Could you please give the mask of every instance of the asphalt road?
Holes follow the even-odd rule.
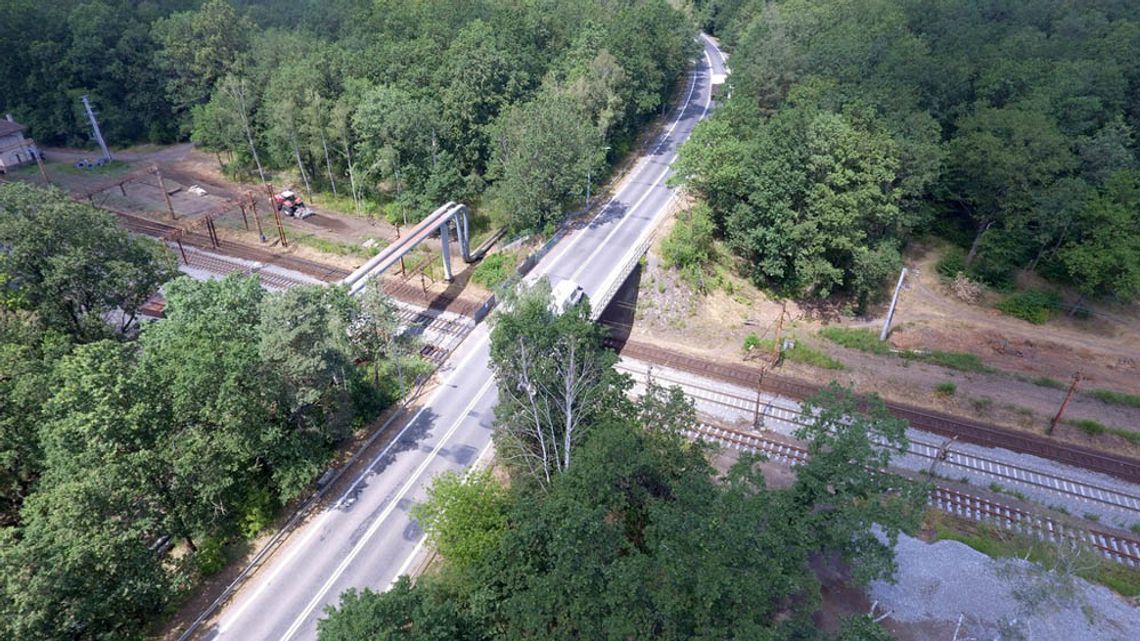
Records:
[[[488,328],[480,324],[438,374],[442,383],[425,405],[339,500],[293,536],[197,638],[208,640],[273,641],[315,640],[317,622],[326,607],[337,603],[342,592],[350,588],[384,589],[407,570],[420,549],[421,532],[408,514],[410,507],[425,497],[424,490],[434,476],[448,470],[461,471],[489,452],[492,414],[497,394],[488,365]],[[710,109],[712,73],[725,73],[723,57],[712,43],[702,38],[705,53],[697,62],[677,113],[613,198],[590,223],[566,238],[547,255],[532,274],[576,280],[590,296],[604,289],[614,269],[665,214],[672,191],[664,186],[678,146],[687,139],[693,127]]]

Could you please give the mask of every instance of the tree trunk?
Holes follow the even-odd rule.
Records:
[[[992,225],[994,221],[984,221],[979,224],[976,235],[965,261],[966,266],[969,267],[975,259],[980,246],[981,241],[984,235]]]
[[[1071,318],[1076,316],[1078,309],[1080,309],[1086,297],[1084,293],[1082,293],[1069,311],[1068,316]]]
[[[296,136],[294,134],[293,141],[293,146],[298,167],[300,173],[306,189],[307,200],[312,201],[312,192],[310,182],[308,178],[307,173],[304,168]]]
[[[240,79],[238,87],[232,89],[232,95],[238,103],[239,112],[244,132],[259,174],[262,184],[268,183],[267,182],[263,166],[260,162],[253,136],[245,101],[245,96],[244,79]]]
[[[326,163],[326,167],[327,173],[334,196],[337,197],[338,193],[334,176],[332,170],[330,156],[323,121],[320,115],[320,94],[316,92],[314,102],[314,109],[317,122],[317,127],[320,137]]]

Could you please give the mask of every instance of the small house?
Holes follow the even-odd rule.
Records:
[[[34,142],[23,135],[25,127],[14,121],[11,115],[7,115],[4,119],[0,119],[0,175],[5,174],[9,168],[15,167],[30,162],[34,162],[39,152]]]

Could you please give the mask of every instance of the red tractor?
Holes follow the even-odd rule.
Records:
[[[300,219],[303,219],[314,214],[314,213],[301,199],[296,193],[290,190],[285,190],[275,195],[274,200],[278,211],[286,215]]]

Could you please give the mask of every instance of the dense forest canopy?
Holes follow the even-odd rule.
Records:
[[[9,57],[0,74],[0,111],[12,112],[42,144],[82,144],[89,138],[77,97],[87,93],[99,110],[103,132],[112,145],[191,139],[204,149],[225,153],[236,175],[263,180],[269,168],[289,169],[302,187],[344,191],[355,199],[381,195],[399,200],[398,211],[415,220],[445,200],[475,200],[493,183],[489,200],[516,229],[538,229],[560,220],[562,205],[582,195],[588,175],[599,176],[608,159],[627,152],[640,125],[660,111],[694,48],[691,23],[664,0],[335,0],[330,2],[271,0],[41,1],[15,0],[0,7],[0,36]]]
[[[948,238],[962,248],[962,266],[974,277],[1002,287],[1020,269],[1030,269],[1088,295],[1130,301],[1140,294],[1140,179],[1136,133],[1140,123],[1140,4],[1126,0],[845,0],[699,0],[693,3],[703,25],[732,48],[732,99],[684,147],[678,173],[710,204],[717,229],[734,251],[746,259],[757,282],[787,293],[824,296],[841,289],[868,300],[900,263],[900,248],[917,234],[931,232]]]

